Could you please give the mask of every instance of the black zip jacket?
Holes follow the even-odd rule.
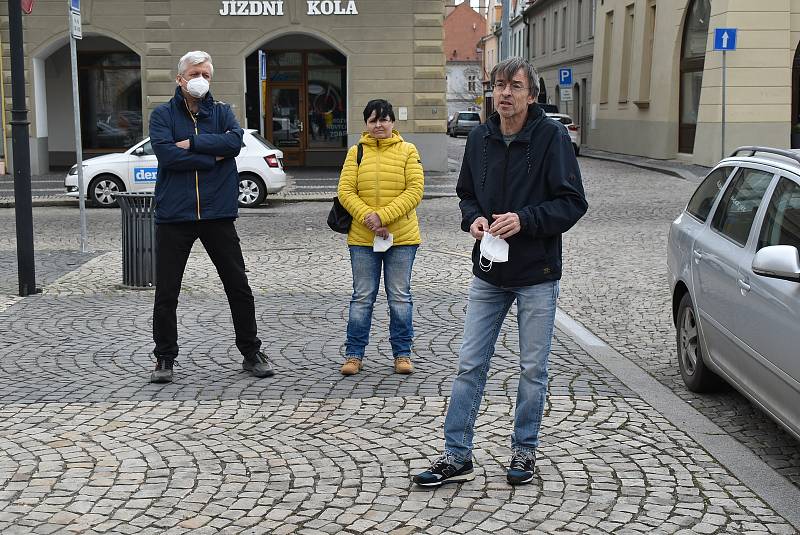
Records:
[[[483,124],[473,130],[468,137],[457,188],[462,216],[461,229],[468,232],[473,221],[482,216],[492,223],[492,214],[518,213],[522,231],[507,239],[509,246],[509,261],[504,263],[494,263],[488,273],[479,268],[480,242],[476,240],[472,253],[474,276],[498,287],[520,287],[560,279],[562,270],[562,246],[561,235],[573,226],[585,213],[588,207],[581,179],[580,171],[568,133],[564,125],[547,117],[536,103],[529,105],[527,122],[508,147],[501,134],[499,114],[495,113]]]

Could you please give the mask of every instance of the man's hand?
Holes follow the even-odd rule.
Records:
[[[470,233],[472,237],[478,240],[482,239],[484,231],[489,230],[489,224],[486,218],[481,216],[474,221],[470,227]]]
[[[187,150],[191,149],[190,148],[190,141],[187,139],[175,143],[175,145],[179,148]]]
[[[489,230],[492,235],[499,238],[506,239],[521,231],[521,226],[518,214],[513,212],[509,212],[504,214],[492,214],[494,221]]]
[[[375,234],[380,237],[384,239],[388,238],[389,234],[388,228],[386,227],[380,227],[374,231]]]
[[[380,218],[376,212],[372,212],[365,217],[365,225],[372,231],[376,233],[378,229],[382,227],[382,223]]]

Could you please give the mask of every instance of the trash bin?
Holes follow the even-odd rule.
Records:
[[[155,230],[154,197],[153,193],[128,192],[115,193],[121,209],[122,225],[122,286],[128,288],[152,288],[156,285],[155,252]]]

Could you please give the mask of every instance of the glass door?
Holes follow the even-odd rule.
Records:
[[[284,154],[284,163],[288,166],[304,166],[304,152],[306,148],[303,117],[305,117],[304,102],[302,87],[298,85],[276,87],[272,85],[267,92],[266,113],[266,128],[267,136]]]

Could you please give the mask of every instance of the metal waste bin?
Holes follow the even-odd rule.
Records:
[[[155,208],[154,197],[153,193],[121,192],[115,195],[121,209],[122,225],[122,286],[129,288],[152,288],[156,285],[155,242]]]

